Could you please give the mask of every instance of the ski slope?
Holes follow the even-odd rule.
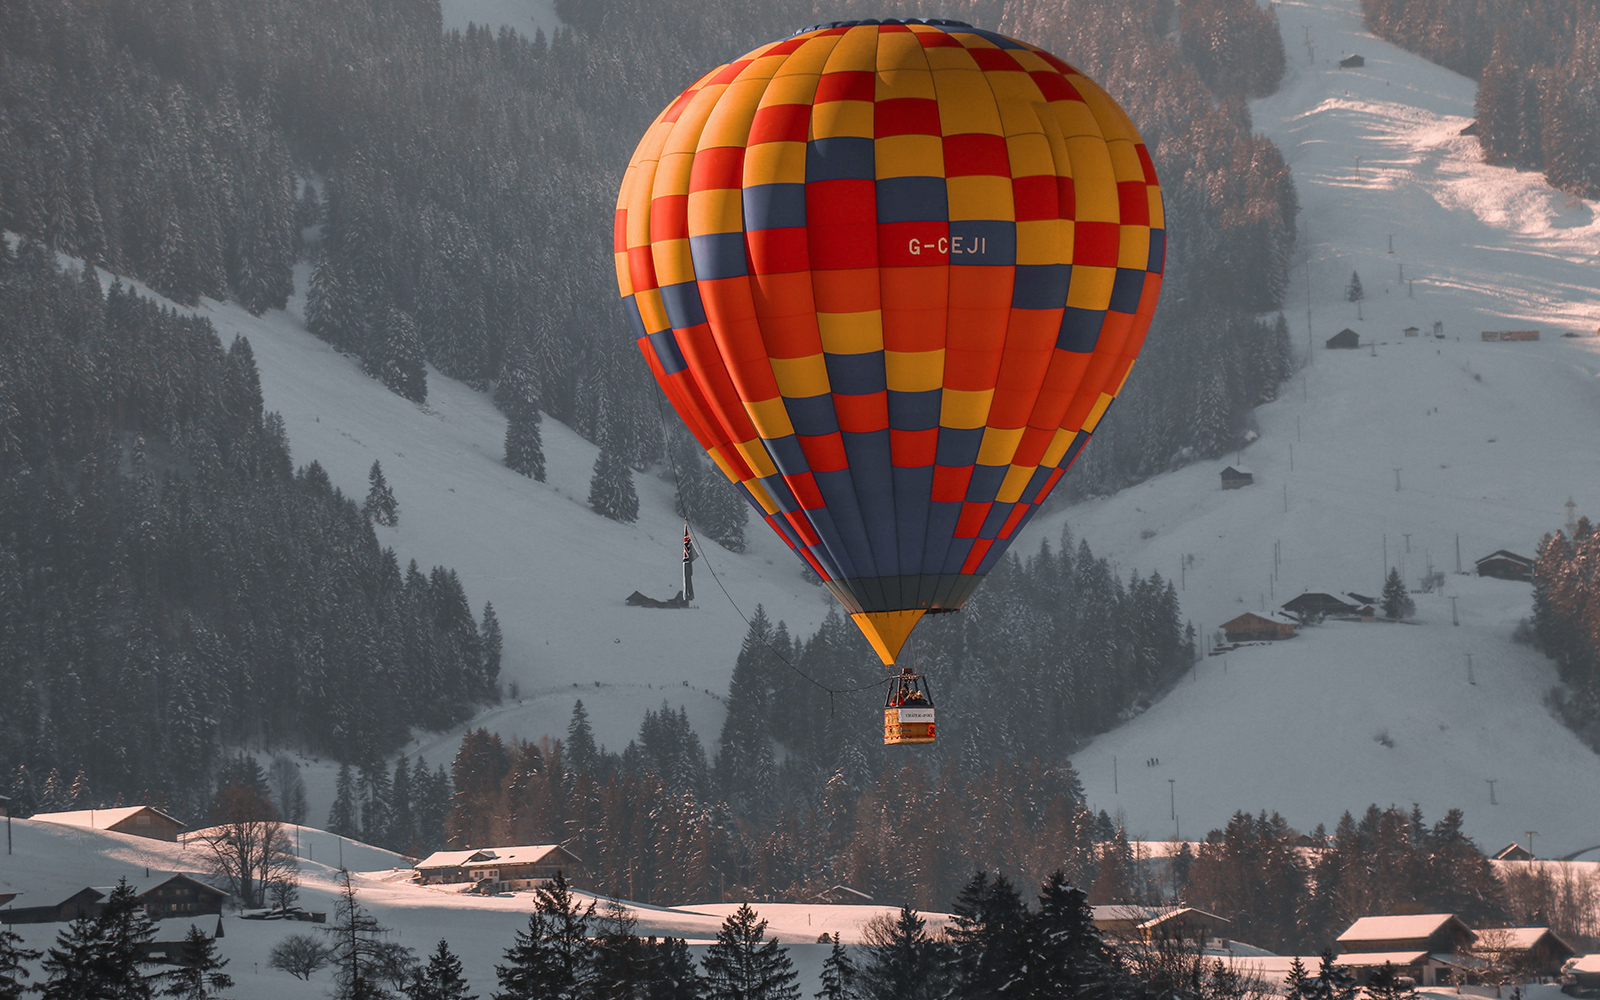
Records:
[[[484,897],[464,894],[449,886],[425,887],[410,883],[411,873],[400,856],[308,827],[291,828],[302,853],[300,907],[332,916],[339,887],[339,860],[351,868],[359,902],[401,943],[426,956],[443,936],[462,961],[472,991],[487,998],[496,988],[494,969],[519,930],[526,929],[533,903],[530,892]],[[53,905],[85,886],[111,886],[124,877],[141,891],[179,871],[203,877],[208,869],[203,846],[166,843],[100,830],[89,830],[36,821],[13,820],[14,855],[0,855],[0,890],[21,892],[11,906]],[[230,912],[221,917],[224,936],[216,945],[236,986],[226,994],[236,1000],[287,1000],[326,997],[332,988],[332,973],[325,968],[304,982],[267,966],[270,948],[292,933],[323,936],[320,925],[300,922],[244,920]],[[889,907],[759,903],[755,908],[769,921],[768,934],[787,946],[805,996],[814,994],[829,947],[815,943],[820,933],[839,933],[845,943],[859,943],[864,923],[879,914],[897,912]],[[685,937],[698,960],[735,904],[668,908],[628,903],[640,935]],[[23,938],[23,947],[43,952],[65,924],[27,924],[12,926]],[[156,940],[180,940],[192,921],[176,917],[159,923]],[[205,915],[193,921],[208,933],[215,932],[217,917]],[[947,914],[926,914],[932,931],[944,927]],[[35,962],[32,983],[44,978]]]
[[[1560,333],[1600,327],[1600,228],[1591,205],[1547,188],[1539,175],[1485,166],[1474,138],[1458,136],[1473,117],[1475,83],[1376,39],[1362,28],[1358,0],[1288,0],[1277,5],[1291,68],[1281,92],[1252,106],[1256,127],[1279,143],[1294,173],[1303,209],[1302,262],[1286,299],[1292,331],[1315,349],[1279,400],[1255,412],[1257,441],[1223,461],[1200,463],[1034,523],[1019,550],[1057,536],[1064,522],[1126,572],[1156,570],[1182,582],[1183,611],[1205,635],[1244,611],[1271,609],[1304,590],[1380,593],[1386,565],[1397,566],[1414,589],[1430,565],[1447,573],[1443,595],[1416,594],[1418,625],[1326,624],[1289,641],[1208,658],[1153,709],[1094,742],[1075,758],[1094,806],[1123,814],[1133,835],[1202,837],[1238,810],[1275,810],[1306,830],[1372,803],[1420,804],[1431,822],[1453,806],[1465,809],[1468,832],[1490,851],[1535,829],[1541,857],[1600,844],[1600,760],[1549,717],[1542,699],[1556,678],[1548,660],[1509,638],[1532,604],[1529,585],[1455,575],[1458,534],[1462,566],[1503,547],[1532,557],[1542,534],[1562,527],[1569,496],[1593,518],[1600,508],[1600,340],[1561,338]],[[1223,493],[1218,473],[1238,460],[1255,474],[1254,486]],[[1483,343],[1482,330],[1541,329],[1537,343]],[[1359,351],[1325,351],[1323,340],[1347,326],[1361,334]],[[1352,269],[1363,278],[1362,320],[1343,294]],[[1339,70],[1341,55],[1363,54],[1365,69]]]

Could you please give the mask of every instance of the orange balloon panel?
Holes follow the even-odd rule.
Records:
[[[958,21],[830,22],[762,47],[705,76],[670,104],[641,139],[618,195],[614,248],[619,286],[647,364],[692,432],[770,525],[823,580],[889,664],[922,614],[960,608],[1085,445],[1123,383],[1145,337],[1159,294],[1165,245],[1161,194],[1151,158],[1123,111],[1093,81],[1039,48]]]

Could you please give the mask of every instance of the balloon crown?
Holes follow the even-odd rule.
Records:
[[[921,24],[946,27],[969,28],[974,27],[970,23],[958,20],[942,18],[886,18],[878,19],[845,20],[824,22],[797,30],[793,35],[798,35],[820,30],[867,25]]]

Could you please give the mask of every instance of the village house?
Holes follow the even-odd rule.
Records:
[[[189,917],[202,914],[221,914],[223,905],[229,897],[229,893],[187,875],[179,873],[139,894],[137,898],[144,906],[151,919],[159,920],[171,917]]]
[[[1356,349],[1360,346],[1359,341],[1359,336],[1354,330],[1347,328],[1326,340],[1326,349]]]
[[[1296,633],[1297,623],[1261,616],[1249,611],[1221,625],[1228,642],[1234,643],[1252,641],[1274,641],[1293,637]]]
[[[1471,949],[1477,935],[1454,914],[1423,914],[1361,917],[1335,940],[1340,950],[1335,963],[1348,967],[1362,984],[1376,971],[1388,963],[1420,986],[1445,985],[1460,976],[1459,970],[1467,964],[1460,956]]]
[[[1218,936],[1218,932],[1231,923],[1228,919],[1195,908],[1182,906],[1144,906],[1129,904],[1105,904],[1090,907],[1096,928],[1104,935],[1117,940],[1207,941]]]
[[[511,891],[534,888],[561,872],[571,881],[576,882],[584,878],[583,863],[563,847],[552,844],[436,852],[415,865],[417,881],[422,884],[445,884],[476,883],[491,891]]]
[[[1531,582],[1534,560],[1530,558],[1502,549],[1475,561],[1477,575],[1521,582]]]
[[[1534,861],[1534,856],[1528,849],[1517,843],[1509,843],[1497,853],[1491,856],[1492,861]]]
[[[1414,326],[1410,326],[1403,329],[1403,335],[1406,337],[1418,337],[1420,334],[1420,328]]]
[[[1585,995],[1600,991],[1600,952],[1582,956],[1568,962],[1562,970],[1563,993],[1569,987],[1579,995]]]
[[[1253,473],[1249,470],[1236,466],[1230,466],[1221,471],[1221,489],[1226,490],[1236,489],[1253,484]]]
[[[21,924],[69,922],[80,917],[93,917],[98,915],[102,907],[102,902],[112,891],[110,887],[84,887],[54,904],[0,909],[0,923]]]
[[[1324,618],[1334,616],[1346,616],[1360,614],[1363,605],[1353,603],[1330,594],[1321,592],[1304,592],[1281,606],[1282,611],[1303,622],[1309,618]]]
[[[185,824],[157,809],[146,805],[105,809],[95,809],[33,814],[32,820],[89,829],[103,830],[176,843],[180,831],[186,829]]]
[[[1512,970],[1520,977],[1548,980],[1559,976],[1563,967],[1577,955],[1576,949],[1546,927],[1518,927],[1514,928],[1478,928],[1474,952],[1480,958],[1492,960]]]

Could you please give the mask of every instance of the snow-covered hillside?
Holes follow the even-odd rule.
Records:
[[[1551,719],[1541,700],[1555,677],[1546,659],[1509,639],[1530,606],[1529,586],[1454,575],[1458,534],[1463,568],[1500,547],[1532,556],[1541,534],[1562,527],[1569,496],[1591,517],[1600,512],[1600,340],[1561,338],[1561,332],[1600,327],[1600,226],[1590,205],[1547,188],[1539,175],[1484,166],[1474,139],[1457,135],[1473,118],[1474,83],[1372,37],[1362,28],[1358,0],[1288,0],[1277,5],[1291,69],[1280,93],[1253,106],[1255,126],[1278,142],[1293,170],[1303,207],[1305,264],[1296,271],[1286,311],[1311,361],[1276,402],[1257,411],[1259,439],[1237,456],[1184,469],[1032,524],[1022,551],[1058,534],[1064,521],[1123,570],[1159,571],[1183,582],[1184,613],[1206,634],[1241,612],[1272,608],[1304,590],[1380,592],[1386,559],[1415,587],[1429,565],[1448,573],[1443,595],[1417,595],[1419,625],[1326,625],[1285,643],[1206,659],[1160,705],[1080,752],[1076,761],[1095,806],[1125,813],[1131,830],[1145,836],[1202,835],[1237,810],[1274,809],[1307,830],[1371,803],[1420,804],[1430,820],[1461,806],[1469,832],[1490,850],[1537,829],[1539,853],[1561,854],[1600,843],[1600,760]],[[1218,472],[1237,458],[1256,475],[1253,487],[1222,493]],[[1483,343],[1482,330],[1540,329],[1538,343]],[[1347,326],[1360,334],[1360,351],[1325,351],[1325,339]],[[1361,319],[1343,295],[1353,269],[1366,286]],[[1338,59],[1363,54],[1365,69],[1340,70]]]
[[[488,997],[496,986],[494,970],[519,929],[525,929],[532,904],[528,892],[487,897],[457,893],[454,887],[423,887],[412,884],[397,855],[307,827],[295,830],[302,855],[300,905],[309,911],[333,914],[340,856],[352,870],[359,901],[403,944],[426,955],[443,936],[461,958],[473,992]],[[85,886],[113,886],[121,877],[143,890],[178,872],[203,875],[207,865],[203,847],[164,843],[115,833],[20,820],[13,822],[14,855],[0,855],[0,890],[21,892],[12,906],[55,904]],[[316,932],[317,925],[280,921],[249,921],[225,914],[218,949],[237,985],[227,994],[240,1000],[285,1000],[328,996],[332,976],[326,969],[305,982],[268,967],[269,949],[289,934]],[[768,934],[783,942],[802,977],[801,985],[806,996],[814,993],[828,947],[814,944],[820,934],[838,932],[846,943],[859,943],[863,924],[891,907],[758,903],[758,912],[769,921]],[[698,958],[735,904],[670,908],[631,904],[640,935],[686,937]],[[44,951],[64,924],[14,925],[28,948]],[[158,925],[157,941],[180,939],[190,923],[174,917]],[[932,929],[944,926],[946,914],[927,914]],[[215,929],[215,916],[195,921],[209,933]]]

